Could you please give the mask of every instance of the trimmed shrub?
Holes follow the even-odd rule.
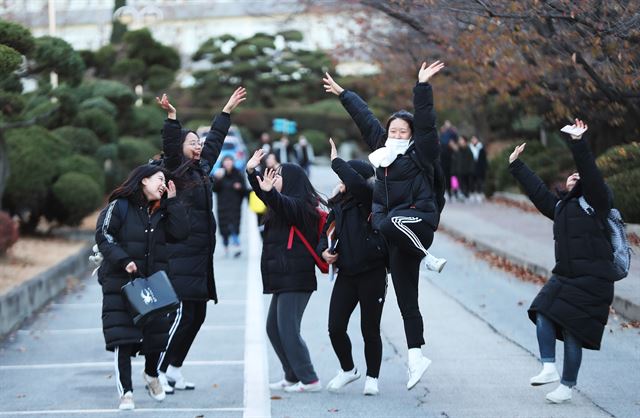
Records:
[[[83,59],[78,52],[76,52],[70,44],[60,38],[48,36],[43,36],[36,39],[34,57],[39,66],[44,70],[53,71],[57,72],[60,79],[66,81],[72,85],[77,85],[81,82],[85,68]]]
[[[115,105],[104,97],[93,97],[83,101],[80,105],[80,110],[93,109],[95,108],[100,110],[113,117],[117,115],[118,111]]]
[[[111,117],[106,113],[96,108],[83,110],[78,113],[74,122],[74,126],[87,128],[93,131],[101,141],[106,143],[115,141],[117,136],[117,127],[112,117]]]
[[[166,115],[159,107],[150,105],[146,105],[138,107],[133,107],[130,111],[123,115],[121,119],[120,132],[130,136],[146,136],[152,134],[160,135],[160,131],[163,125],[163,122]]]
[[[632,142],[632,143],[624,145],[609,148],[609,149],[597,158],[596,162],[604,177],[612,176],[630,170],[640,167],[640,142]]]
[[[130,107],[136,101],[136,96],[132,89],[126,85],[117,81],[109,80],[97,80],[92,85],[92,93],[93,97],[104,97],[114,104],[120,112]]]
[[[146,163],[155,155],[160,151],[147,142],[138,138],[128,137],[122,137],[118,144],[118,159],[123,168],[127,172],[140,165]]]
[[[299,134],[306,137],[309,143],[313,148],[315,154],[329,154],[330,150],[330,146],[328,141],[329,137],[324,131],[312,130],[304,130]]]
[[[52,132],[66,142],[74,153],[90,156],[95,156],[98,149],[101,145],[100,141],[95,133],[89,129],[71,126],[63,126]]]
[[[83,219],[102,204],[103,193],[100,187],[90,176],[76,172],[70,172],[62,175],[53,185],[52,192],[54,203],[51,208],[51,213],[47,213],[47,217],[69,225],[78,225]]]
[[[22,57],[19,52],[12,48],[8,46],[0,44],[0,75],[5,76],[9,74],[18,69],[22,61]]]
[[[2,91],[0,89],[0,112],[6,115],[10,116],[20,114],[23,110],[26,104],[23,96],[19,94]]]
[[[101,192],[104,192],[105,180],[104,171],[98,163],[93,159],[89,157],[78,155],[71,155],[73,156],[66,157],[59,161],[58,166],[60,174],[64,175],[65,173],[74,172],[87,175],[97,183]]]
[[[70,148],[67,143],[42,127],[34,126],[28,128],[16,129],[6,132],[5,136],[8,152],[10,171],[3,202],[13,213],[25,210],[35,213],[40,213],[52,183],[59,173],[57,161],[70,153]]]
[[[175,71],[171,69],[161,65],[153,65],[149,67],[147,75],[147,86],[150,90],[155,91],[162,90],[168,88],[173,82],[175,78]]]
[[[0,211],[0,255],[5,254],[8,249],[18,240],[19,236],[19,229],[17,223],[13,221],[10,215],[6,212]]]
[[[614,194],[614,206],[620,210],[626,222],[635,223],[640,223],[640,167],[633,170],[622,172],[606,179],[607,184],[610,186]]]
[[[30,31],[26,28],[19,24],[5,20],[0,20],[0,44],[2,44],[12,48],[20,53],[20,54],[27,55],[32,52],[35,46],[35,41]]]

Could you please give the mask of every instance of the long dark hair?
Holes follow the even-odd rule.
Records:
[[[315,230],[316,228],[319,216],[318,211],[319,207],[327,206],[326,199],[314,188],[304,170],[296,164],[287,163],[280,165],[280,172],[283,184],[282,190],[282,194],[302,200],[304,209],[303,214],[303,228],[309,230]],[[283,223],[269,208],[265,216],[265,222]]]
[[[166,178],[169,178],[167,171],[158,165],[156,164],[146,164],[137,167],[129,174],[126,180],[111,193],[108,199],[110,202],[119,198],[126,198],[137,204],[146,204],[147,200],[143,193],[141,183],[144,178],[147,178],[152,176],[159,172],[163,172]]]

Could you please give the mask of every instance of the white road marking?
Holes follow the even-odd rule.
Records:
[[[90,368],[113,368],[113,361],[105,361],[103,362],[87,362],[65,363],[34,364],[12,365],[4,365],[0,366],[0,371],[9,370],[49,369]],[[246,362],[242,360],[215,360],[211,361],[185,361],[184,366],[229,366],[242,365]],[[144,361],[132,361],[132,366],[144,366]]]

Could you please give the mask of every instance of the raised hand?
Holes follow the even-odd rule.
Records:
[[[177,194],[175,183],[171,180],[169,180],[167,184],[166,193],[167,191],[167,198],[172,198],[176,197],[176,192]]]
[[[231,113],[239,104],[246,100],[246,95],[247,93],[245,87],[239,86],[230,97],[227,103],[223,108],[223,112],[227,113]]]
[[[418,76],[418,82],[423,83],[428,82],[431,77],[439,72],[446,65],[438,60],[428,66],[426,62],[423,62],[419,71]]]
[[[253,171],[260,163],[265,154],[264,150],[263,149],[259,149],[254,152],[253,156],[249,159],[246,165],[246,168],[247,172],[252,173]]]
[[[268,192],[272,190],[273,189],[276,177],[276,173],[275,170],[271,169],[267,169],[263,179],[261,179],[258,175],[257,179],[260,187],[264,192]]]
[[[581,120],[576,118],[575,123],[572,128],[576,128],[576,132],[579,134],[571,134],[571,138],[574,140],[579,140],[581,139],[583,134],[588,130],[588,125]]]
[[[171,119],[175,119],[176,117],[177,112],[174,106],[170,103],[167,95],[163,94],[161,98],[156,97],[156,101],[161,108],[168,112],[168,117]]]
[[[329,138],[329,139],[331,150],[330,156],[331,160],[332,161],[337,158],[338,158],[338,154],[335,143],[334,142],[332,138]]]
[[[336,95],[340,95],[344,90],[339,84],[335,82],[328,72],[326,72],[324,77],[323,79],[324,87],[326,92],[335,94]]]
[[[526,144],[527,143],[524,143],[520,145],[515,147],[513,152],[512,153],[509,157],[509,163],[511,163],[517,159],[519,158],[520,154],[524,151]]]

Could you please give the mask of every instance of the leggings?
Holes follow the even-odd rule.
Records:
[[[131,365],[131,357],[135,355],[137,350],[134,345],[121,345],[114,348],[114,354],[117,390],[122,397],[126,392],[133,391]],[[161,352],[145,353],[145,363],[144,370],[146,374],[152,377],[157,377],[158,373],[156,369]]]
[[[565,329],[561,329],[564,341],[564,362],[561,383],[568,387],[572,387],[576,385],[577,379],[582,357],[582,343],[573,335]],[[538,312],[536,318],[536,324],[537,336],[541,358],[542,363],[551,363],[555,362],[555,352],[557,325],[549,318]]]
[[[332,291],[329,312],[329,334],[332,345],[343,371],[350,371],[355,367],[352,356],[352,350],[351,342],[347,333],[348,322],[357,304],[360,303],[360,317],[367,369],[367,376],[378,378],[382,357],[382,342],[380,334],[380,324],[387,288],[386,270],[384,267],[357,275],[351,276],[339,274]]]
[[[312,292],[283,292],[273,294],[269,308],[266,326],[266,330],[270,341],[282,365],[285,375],[285,379],[291,382],[296,382],[300,381],[304,384],[316,382],[318,378],[313,366],[307,346],[300,333],[301,320]]]
[[[169,332],[169,337],[167,349],[160,357],[157,369],[163,373],[167,371],[169,365],[176,367],[181,367],[196,336],[206,317],[206,301],[188,301],[182,301],[176,313],[175,321]]]
[[[434,232],[432,228],[423,218],[424,213],[413,209],[398,210],[382,222],[380,229],[388,242],[389,254],[389,265],[398,305],[402,315],[408,348],[419,348],[425,343],[423,335],[424,331],[422,317],[419,310],[418,297],[418,289],[420,262],[423,257],[428,254],[427,250],[433,242]]]

